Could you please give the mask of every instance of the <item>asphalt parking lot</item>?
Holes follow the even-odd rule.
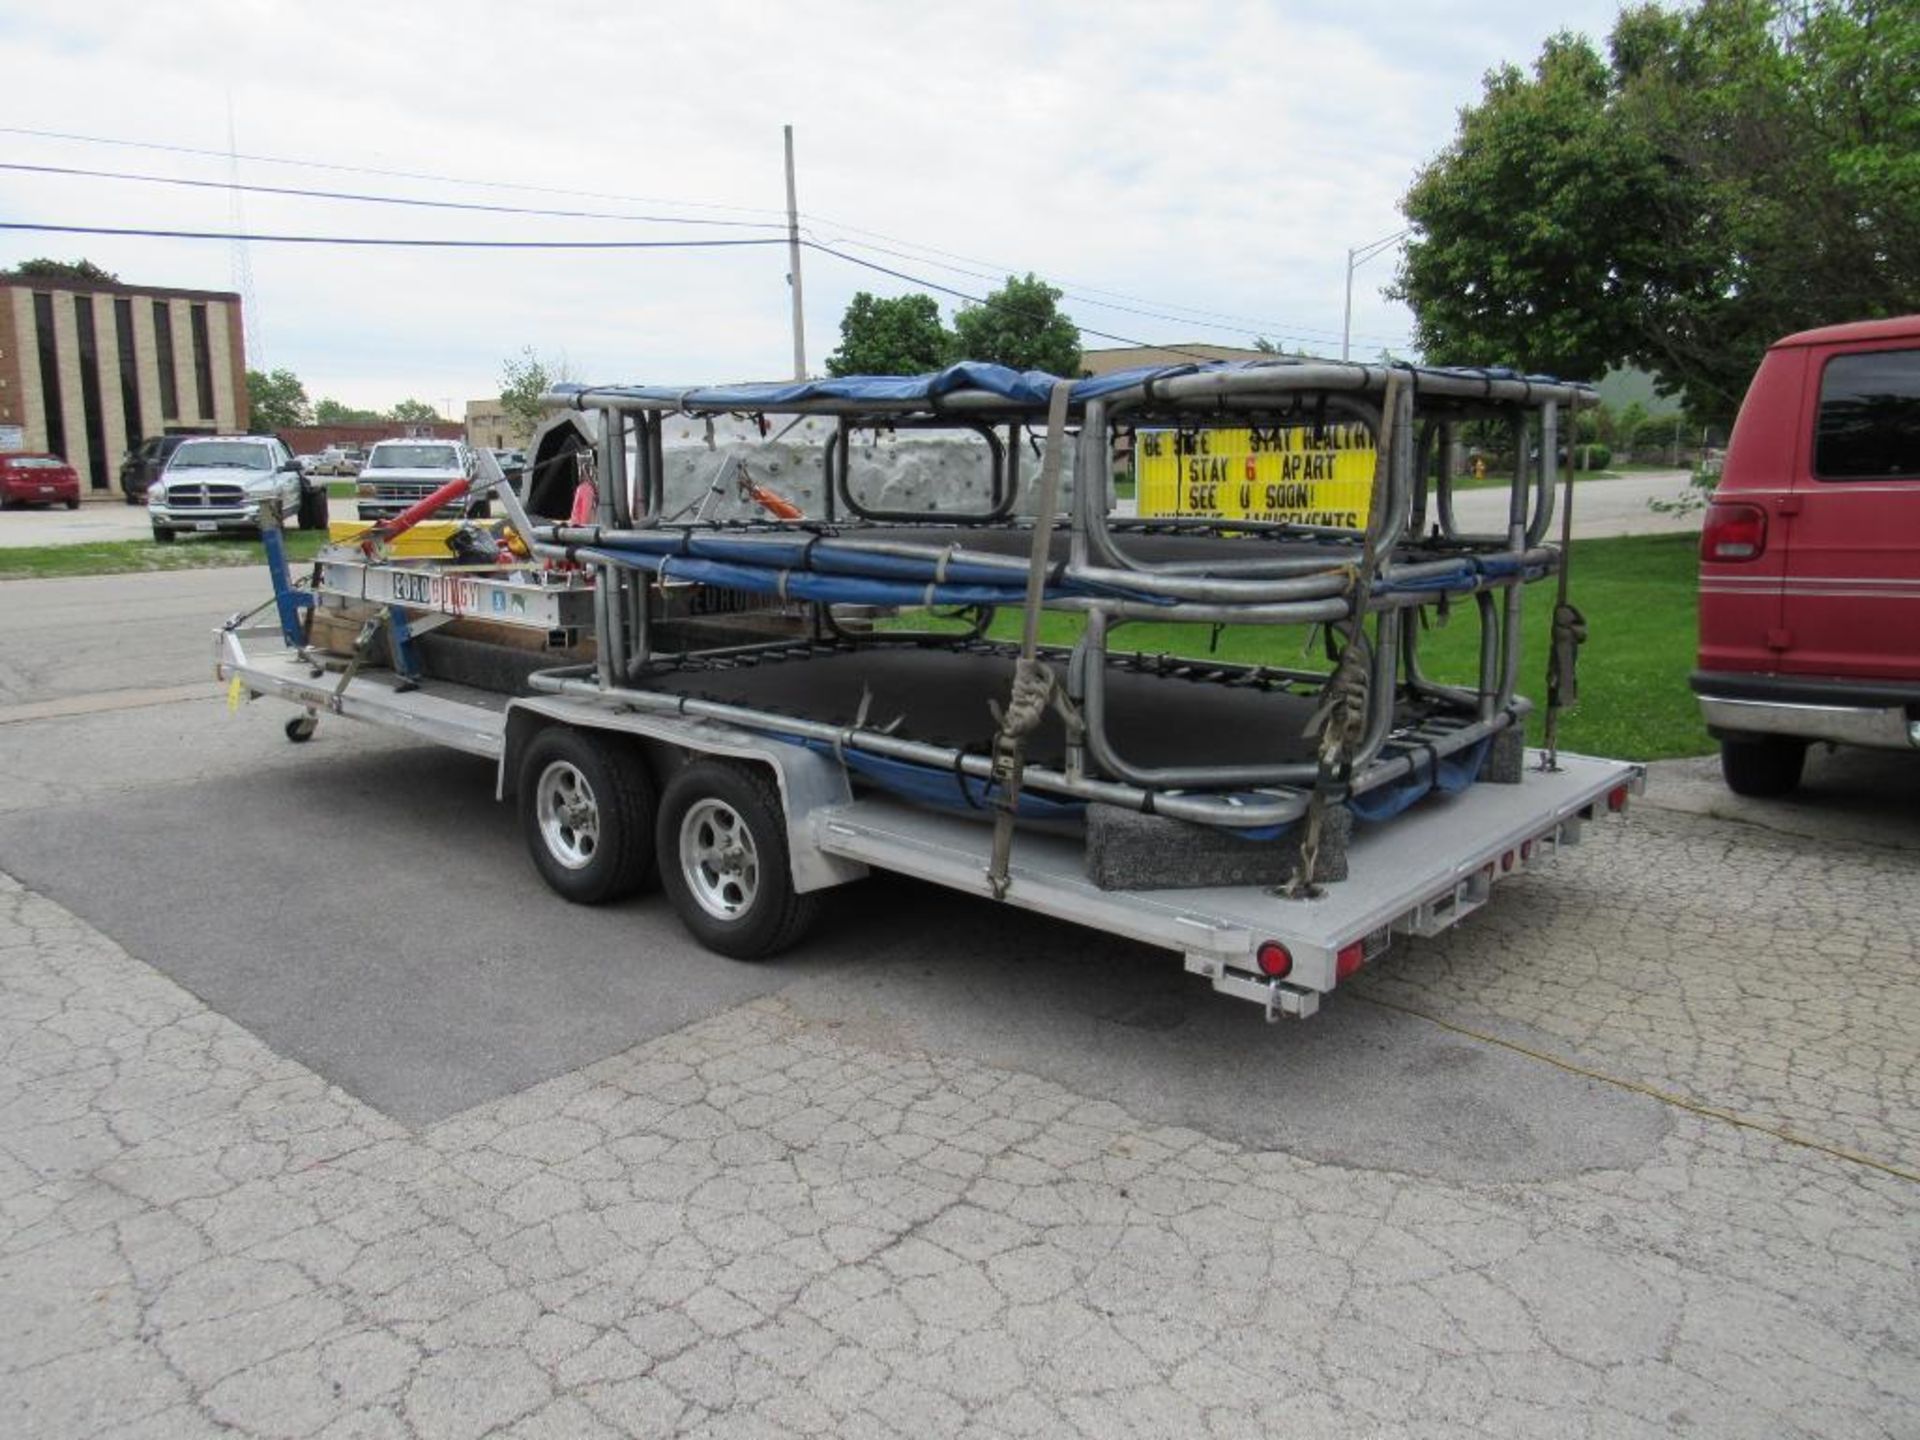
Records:
[[[205,627],[259,593],[250,571],[0,585],[0,1292],[0,1433],[33,1436],[931,1435],[1910,1436],[1920,1432],[1920,791],[1909,764],[1823,760],[1801,800],[1743,807],[1690,762],[1660,769],[1646,803],[1437,941],[1400,943],[1305,1024],[1270,1027],[1160,954],[898,880],[838,893],[816,940],[772,966],[733,965],[693,948],[657,896],[594,912],[565,906],[537,882],[483,765],[333,723],[296,748],[268,702],[229,713],[210,678]]]

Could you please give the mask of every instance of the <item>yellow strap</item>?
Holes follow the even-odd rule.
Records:
[[[1805,1148],[1906,1181],[1920,1183],[1919,1172],[1816,1137],[1800,1134],[1781,1125],[1692,1099],[1672,1091],[1615,1075],[1458,1023],[1449,1021],[1429,1012],[1374,995],[1360,994],[1351,998],[1424,1021],[1455,1034],[1544,1063],[1574,1075],[1644,1096],[1703,1118],[1766,1135],[1785,1144]]]

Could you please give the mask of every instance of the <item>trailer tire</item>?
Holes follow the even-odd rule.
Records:
[[[1759,737],[1728,737],[1721,740],[1721,768],[1726,785],[1737,795],[1756,798],[1776,797],[1788,794],[1800,784],[1808,746],[1806,741],[1772,736]]]
[[[669,782],[661,802],[656,843],[663,887],[685,927],[704,947],[735,959],[753,961],[771,958],[799,941],[818,915],[818,896],[796,892],[792,878],[784,809],[775,785],[756,769],[714,760],[692,762]]]
[[[642,757],[632,747],[593,733],[558,725],[540,731],[527,745],[519,771],[517,797],[523,833],[536,868],[552,890],[574,903],[597,905],[624,898],[644,889],[654,876],[656,788]]]

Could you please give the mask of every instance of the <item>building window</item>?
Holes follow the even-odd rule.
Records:
[[[193,353],[200,415],[202,419],[211,420],[215,418],[215,411],[210,342],[205,304],[194,304],[190,308]]]
[[[53,298],[50,294],[35,292],[34,303],[43,411],[45,415],[46,443],[48,451],[65,458],[67,445],[64,427],[64,415],[59,379],[57,349],[54,324]]]
[[[155,332],[163,419],[176,419],[180,416],[175,352],[169,302],[155,299],[152,303]]]
[[[87,461],[90,488],[103,491],[108,487],[98,349],[92,297],[84,295],[74,296],[84,421],[88,454]]]
[[[129,298],[117,298],[114,302],[115,323],[118,346],[119,373],[124,425],[127,445],[130,450],[138,446],[143,437],[143,427],[138,385],[138,366],[135,345],[132,302]]]

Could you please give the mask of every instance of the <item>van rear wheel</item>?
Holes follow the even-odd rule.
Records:
[[[1733,793],[1754,798],[1778,797],[1792,792],[1801,783],[1807,748],[1807,741],[1768,736],[1764,737],[1726,737],[1721,742],[1721,766],[1724,780]]]

